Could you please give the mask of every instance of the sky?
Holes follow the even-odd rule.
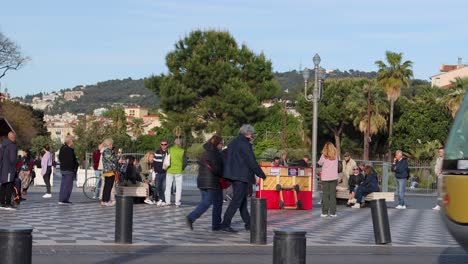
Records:
[[[329,0],[325,1],[311,0],[239,0],[86,0],[74,1],[52,0],[20,0],[16,1],[2,1],[0,8],[0,32],[19,45],[23,54],[31,59],[24,67],[17,71],[9,71],[0,81],[2,92],[6,86],[13,97],[42,92],[50,92],[82,85],[91,85],[105,80],[127,78],[138,79],[166,72],[165,55],[174,49],[174,44],[193,30],[210,29],[229,31],[240,45],[245,44],[256,53],[263,52],[272,62],[274,71],[281,72],[307,67],[313,68],[312,58],[317,52],[321,58],[321,66],[328,69],[376,71],[375,61],[384,59],[385,51],[402,52],[404,60],[413,60],[414,78],[429,80],[430,76],[437,74],[441,64],[456,64],[459,56],[468,65],[468,1],[462,0],[437,1],[433,0]]]

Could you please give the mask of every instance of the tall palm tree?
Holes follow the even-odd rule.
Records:
[[[389,155],[388,156],[389,162],[391,159],[391,146],[393,127],[394,104],[396,100],[397,100],[401,93],[401,87],[409,87],[409,80],[413,75],[412,66],[412,62],[408,60],[403,62],[402,61],[403,54],[387,51],[386,54],[386,60],[388,64],[380,60],[376,61],[375,64],[379,67],[378,71],[377,80],[384,88],[388,99],[390,103],[389,137],[388,146]]]
[[[375,86],[375,83],[370,81],[362,87],[362,91],[357,101],[362,106],[356,109],[359,109],[353,121],[354,126],[358,128],[363,133],[364,139],[364,151],[363,160],[369,160],[370,152],[370,144],[372,135],[376,135],[380,131],[387,131],[387,118],[389,110],[387,105],[383,101],[383,90]]]

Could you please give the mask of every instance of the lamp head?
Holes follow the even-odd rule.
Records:
[[[310,75],[309,69],[307,68],[305,68],[303,72],[303,76],[305,82],[306,81],[309,79]]]
[[[313,58],[313,62],[315,66],[318,66],[320,64],[321,60],[320,56],[317,54],[315,54]]]

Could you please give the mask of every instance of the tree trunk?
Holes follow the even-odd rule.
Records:
[[[391,150],[392,145],[392,141],[393,125],[394,104],[395,101],[392,99],[390,102],[390,115],[389,130],[388,147],[388,159],[387,157],[388,162],[391,162],[392,160],[392,148]]]
[[[339,134],[336,132],[334,132],[335,143],[336,145],[337,153],[338,157],[341,157],[341,143],[340,134]]]
[[[369,160],[370,152],[370,138],[371,118],[371,87],[369,84],[368,89],[367,108],[367,125],[364,137],[364,160]]]

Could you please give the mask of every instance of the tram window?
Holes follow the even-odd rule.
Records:
[[[452,126],[451,131],[448,137],[447,142],[445,149],[445,159],[450,160],[468,160],[468,98],[468,94],[465,94],[464,98],[457,115]]]

